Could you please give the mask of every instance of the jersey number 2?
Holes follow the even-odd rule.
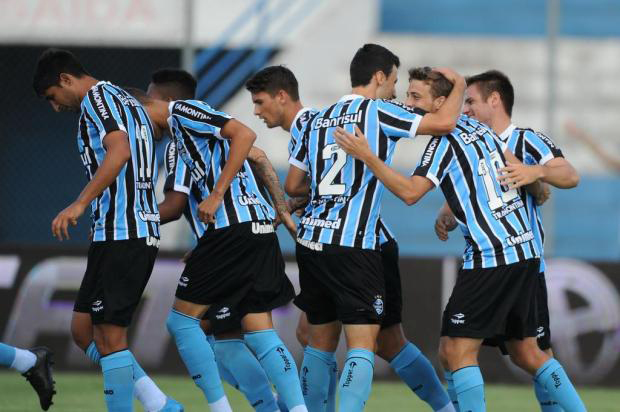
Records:
[[[340,148],[337,144],[329,144],[323,148],[322,155],[322,159],[325,160],[331,159],[331,157],[335,155],[335,160],[330,168],[319,183],[318,188],[319,195],[343,195],[346,189],[346,184],[337,184],[333,183],[334,180],[346,163],[346,158],[347,156],[344,150]]]
[[[490,168],[485,159],[480,159],[478,167],[478,174],[482,177],[485,188],[487,194],[489,207],[493,210],[501,208],[507,203],[518,197],[518,193],[516,189],[506,189],[505,191],[503,186],[501,186],[501,192],[499,195],[497,192],[495,183],[500,169],[504,167],[504,163],[496,150],[490,153],[492,165]]]

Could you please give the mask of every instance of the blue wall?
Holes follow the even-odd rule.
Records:
[[[546,34],[547,0],[442,0],[422,1],[400,0],[380,0],[380,30],[384,32],[406,33],[486,35],[519,36],[542,36]],[[620,37],[620,0],[560,0],[560,34],[569,36]]]

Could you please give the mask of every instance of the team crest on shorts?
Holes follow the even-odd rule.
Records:
[[[377,295],[376,297],[375,295],[375,302],[374,300],[373,306],[377,314],[380,315],[383,313],[384,308],[384,304],[381,295]]]

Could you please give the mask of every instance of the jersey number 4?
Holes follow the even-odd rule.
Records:
[[[335,154],[335,160],[330,168],[318,184],[318,191],[319,195],[341,195],[345,193],[346,188],[346,184],[337,184],[333,183],[335,178],[346,164],[347,156],[344,150],[340,148],[337,144],[329,144],[323,148],[322,155],[322,159],[325,160],[331,159]]]
[[[499,209],[519,196],[516,189],[507,189],[503,186],[500,186],[500,194],[497,193],[497,177],[500,169],[504,167],[504,163],[500,155],[497,151],[492,151],[490,154],[492,166],[490,167],[485,159],[479,159],[478,174],[482,177],[485,188],[487,194],[489,207],[493,210]]]

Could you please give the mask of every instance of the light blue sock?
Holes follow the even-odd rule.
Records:
[[[294,359],[274,329],[269,329],[261,331],[246,333],[244,337],[247,345],[252,349],[270,380],[274,384],[279,395],[286,405],[289,410],[293,410],[294,407],[304,405],[304,401],[301,389],[297,368]]]
[[[11,367],[15,358],[16,354],[16,349],[9,345],[3,344],[5,343],[0,343],[0,365],[7,367]]]
[[[339,383],[340,390],[339,405],[338,411],[342,412],[355,412],[363,410],[371,390],[374,368],[374,353],[365,349],[351,349],[347,352],[347,356]]]
[[[563,410],[556,401],[552,399],[546,389],[535,379],[533,381],[535,394],[538,401],[540,405],[541,412],[563,412]]]
[[[212,404],[225,397],[213,351],[200,327],[200,320],[183,314],[172,309],[166,322],[169,333],[173,336],[180,355],[188,371],[194,382],[203,392],[209,404]]]
[[[91,341],[91,342],[87,348],[86,348],[85,352],[88,358],[96,364],[99,365],[101,356],[98,350],[94,341]]]
[[[333,363],[330,366],[330,376],[329,389],[327,403],[326,412],[336,412],[336,397],[338,385],[338,365],[337,360],[334,353]]]
[[[253,408],[259,412],[275,412],[278,408],[275,399],[271,390],[271,385],[267,376],[256,358],[246,345],[244,341],[240,339],[228,339],[226,340],[216,340],[215,345],[215,351],[217,362],[230,372],[239,384],[239,389],[245,396]]]
[[[418,397],[430,405],[434,411],[439,411],[450,403],[450,399],[442,385],[433,367],[430,362],[421,352],[417,347],[409,341],[392,360],[390,365],[400,377]]]
[[[306,346],[300,372],[300,379],[302,387],[302,391],[307,408],[311,411],[325,411],[328,403],[329,388],[331,381],[331,372],[335,358],[334,352],[327,352],[316,349],[309,346]]]
[[[459,406],[453,379],[452,374],[449,370],[444,370],[444,375],[447,385],[447,390],[448,394],[456,412],[460,412]]]
[[[551,358],[540,367],[536,373],[535,378],[547,391],[550,397],[556,401],[566,412],[579,412],[586,411],[585,406],[561,365],[556,359]]]
[[[456,394],[458,399],[459,408],[461,412],[484,412],[486,409],[484,394],[484,382],[480,370],[478,366],[468,366],[452,372]]]
[[[221,379],[239,391],[239,384],[237,380],[233,375],[227,368],[220,360],[216,353],[216,362],[218,367],[218,371]],[[216,342],[214,335],[206,335],[208,341],[215,354],[215,342]]]
[[[129,412],[133,411],[133,391],[134,387],[133,374],[133,356],[129,350],[124,350],[101,357],[100,364],[103,372],[105,401],[109,412]]]

